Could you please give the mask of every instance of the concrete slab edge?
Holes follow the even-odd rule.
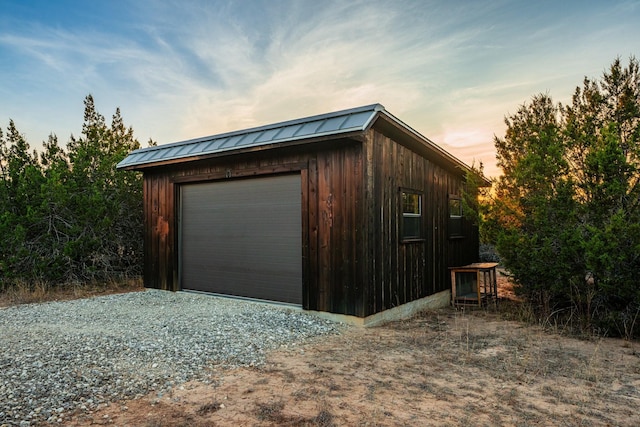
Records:
[[[344,323],[355,326],[364,327],[373,327],[387,322],[407,319],[424,310],[442,308],[446,307],[450,304],[451,294],[450,290],[446,290],[387,310],[362,318],[355,316],[316,311],[308,310],[303,310],[303,312],[311,314],[332,321]]]

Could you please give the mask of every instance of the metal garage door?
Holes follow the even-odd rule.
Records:
[[[301,206],[301,175],[283,175],[270,177],[209,183],[187,184],[181,187],[181,249],[180,258],[183,289],[195,290],[298,304],[302,303]]]

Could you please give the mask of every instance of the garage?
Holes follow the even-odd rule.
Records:
[[[412,310],[424,304],[447,305],[451,299],[450,267],[470,264],[478,259],[478,229],[469,218],[452,215],[449,208],[461,199],[467,177],[473,170],[377,104],[375,104],[135,150],[118,164],[118,169],[143,172],[144,216],[144,287],[174,291],[190,290],[296,304],[305,310],[351,316],[367,324],[385,316],[381,313],[409,303]]]
[[[187,184],[180,185],[180,225],[179,230],[181,283],[183,289],[275,301],[300,305],[302,301],[302,270],[301,177],[299,173],[256,178]]]

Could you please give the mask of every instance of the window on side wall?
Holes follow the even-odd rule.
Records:
[[[449,237],[455,238],[458,237],[464,237],[462,225],[463,215],[463,208],[462,201],[460,197],[456,195],[449,195]]]
[[[422,227],[422,214],[423,210],[422,201],[422,195],[420,192],[409,190],[401,190],[402,216],[402,240],[404,241],[419,240],[423,238]]]

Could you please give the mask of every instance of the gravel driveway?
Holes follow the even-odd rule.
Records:
[[[190,380],[214,382],[212,368],[219,365],[230,366],[260,365],[264,360],[266,351],[285,346],[294,346],[309,338],[321,335],[339,333],[343,326],[287,308],[197,294],[146,290],[146,291],[69,301],[11,307],[0,311],[0,425],[31,425],[43,422],[63,422],[70,413],[79,410],[90,411],[105,403],[122,399],[138,397],[153,391],[162,394],[174,386]]]

